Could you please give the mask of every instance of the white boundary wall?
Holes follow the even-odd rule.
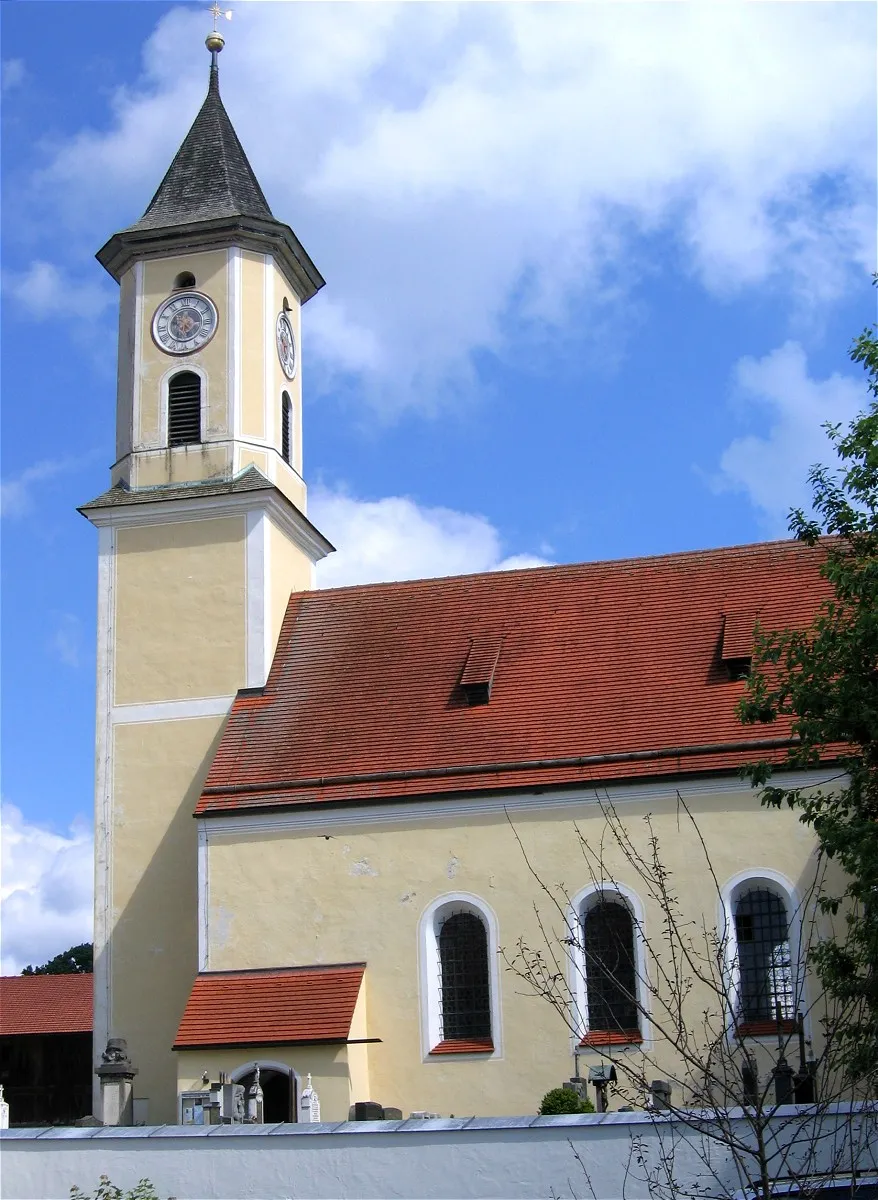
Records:
[[[13,1129],[0,1134],[1,1195],[6,1200],[67,1200],[72,1184],[92,1193],[103,1173],[125,1190],[144,1177],[151,1180],[162,1200],[280,1200],[290,1198],[365,1200],[402,1196],[421,1200],[553,1197],[638,1200],[671,1192],[650,1187],[648,1172],[671,1165],[677,1195],[745,1196],[746,1182],[725,1150],[714,1142],[709,1147],[679,1119],[640,1113],[611,1113],[595,1116],[449,1119],[343,1123],[334,1125]],[[777,1180],[790,1179],[791,1172],[833,1169],[835,1176],[855,1168],[878,1180],[878,1106],[832,1106],[816,1119],[812,1109],[788,1106],[778,1110],[774,1123]],[[739,1136],[747,1136],[748,1125],[739,1112],[729,1112],[729,1122]]]

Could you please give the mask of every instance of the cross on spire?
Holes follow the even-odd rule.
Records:
[[[219,8],[218,0],[214,0],[214,3],[209,10],[213,16],[213,32],[217,34],[218,28],[218,22],[221,17],[231,21],[232,15],[232,10],[223,10]]]

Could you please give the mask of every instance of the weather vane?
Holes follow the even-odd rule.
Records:
[[[222,10],[218,4],[218,0],[214,0],[214,4],[209,10],[213,17],[213,30],[204,41],[212,56],[213,65],[216,66],[216,55],[223,49],[224,39],[218,30],[218,22],[221,17],[228,20],[232,20],[232,10]]]

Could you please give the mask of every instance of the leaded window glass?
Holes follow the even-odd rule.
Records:
[[[637,1033],[639,1027],[636,997],[637,989],[633,918],[626,905],[613,899],[603,898],[586,910],[583,923],[588,1026],[588,1031]]]
[[[486,1039],[491,1037],[490,994],[487,932],[484,924],[478,916],[468,911],[451,914],[442,924],[438,936],[440,971],[442,1038],[446,1040]]]

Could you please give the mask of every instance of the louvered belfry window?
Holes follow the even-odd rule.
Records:
[[[282,395],[282,457],[288,464],[292,464],[292,403],[289,395],[285,390]]]
[[[746,1023],[776,1020],[776,1005],[780,1005],[782,1019],[792,1019],[795,1015],[788,917],[784,900],[769,889],[755,888],[742,894],[735,905],[735,927],[740,985],[740,1020]]]
[[[639,1028],[637,1002],[635,956],[633,920],[628,907],[617,901],[602,898],[585,913],[583,924],[588,1021],[588,1031],[637,1034]]]
[[[471,912],[458,912],[448,917],[439,929],[438,944],[440,961],[442,1037],[445,1041],[456,1040],[487,1039],[491,1038],[490,993],[487,932],[481,919]]]
[[[201,378],[192,371],[182,371],[173,376],[169,383],[168,396],[168,440],[170,447],[201,442]]]

